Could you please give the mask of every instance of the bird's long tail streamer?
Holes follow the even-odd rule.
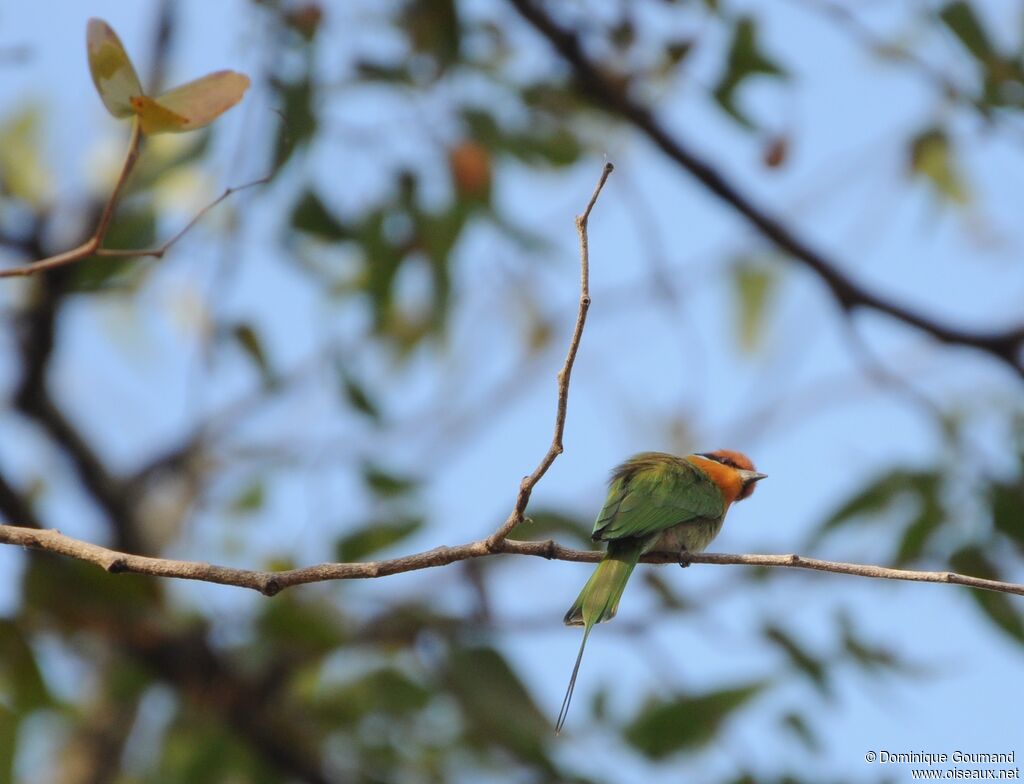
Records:
[[[565,723],[567,716],[584,651],[589,636],[594,624],[589,624],[585,628],[578,653],[567,689],[558,717],[555,728],[555,735],[559,734]]]

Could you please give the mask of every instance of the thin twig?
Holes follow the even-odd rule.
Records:
[[[591,301],[589,290],[589,248],[587,230],[589,217],[614,166],[610,162],[605,164],[597,184],[582,214],[576,217],[576,227],[579,238],[580,256],[580,294],[578,311],[575,325],[564,364],[557,377],[558,390],[555,423],[552,441],[545,455],[532,473],[522,479],[513,510],[501,526],[486,540],[485,545],[490,552],[497,552],[510,532],[525,519],[524,514],[533,489],[563,449],[562,442],[566,418],[570,377],[581,339]]]
[[[138,122],[134,122],[128,150],[117,182],[105,205],[96,229],[91,237],[76,247],[58,254],[14,268],[0,270],[0,278],[23,277],[66,265],[93,256],[107,258],[151,257],[160,258],[204,217],[207,213],[234,193],[260,185],[268,183],[273,175],[268,175],[241,185],[226,188],[223,193],[200,210],[182,229],[158,247],[142,249],[114,249],[101,247],[111,224],[114,211],[123,191],[126,182],[138,158],[141,138],[141,133]]]
[[[95,564],[111,573],[130,573],[191,580],[248,588],[270,596],[292,586],[336,580],[381,578],[395,574],[443,566],[455,562],[501,554],[537,556],[551,560],[592,563],[600,561],[605,553],[565,548],[552,540],[538,541],[503,540],[493,547],[484,539],[450,547],[443,546],[393,559],[358,563],[327,563],[277,572],[234,568],[206,563],[148,557],[120,552],[69,537],[54,529],[38,529],[0,524],[0,542],[58,554]],[[778,555],[701,553],[681,556],[685,563],[797,568],[870,578],[954,584],[990,591],[1024,596],[1024,585],[986,579],[945,571],[916,571],[861,564],[826,561],[793,554]],[[640,559],[646,563],[678,563],[680,555],[652,553]]]
[[[128,178],[138,159],[142,137],[140,124],[136,119],[133,123],[127,152],[115,185],[104,207],[93,235],[76,248],[15,268],[0,270],[0,278],[15,277],[22,277],[62,266],[88,257],[100,249],[110,227],[114,211],[126,184]]]
[[[917,312],[864,287],[846,274],[837,263],[813,247],[785,223],[772,215],[755,203],[724,175],[667,130],[651,110],[631,97],[623,87],[609,78],[603,69],[586,55],[579,37],[575,32],[557,23],[537,0],[508,0],[521,17],[534,27],[572,68],[583,92],[598,109],[620,117],[635,127],[668,157],[687,171],[709,191],[729,205],[778,248],[813,271],[826,286],[838,306],[846,313],[862,307],[881,312],[927,333],[942,343],[966,346],[982,350],[1003,361],[1020,375],[1024,374],[1024,324],[1002,330],[976,331],[956,328]]]
[[[99,257],[119,258],[130,257],[146,257],[162,258],[168,250],[196,225],[208,212],[235,193],[244,190],[268,183],[273,175],[267,175],[258,179],[236,186],[228,187],[215,199],[200,210],[185,226],[169,239],[158,247],[146,249],[113,249],[101,248],[96,251],[95,255]]]

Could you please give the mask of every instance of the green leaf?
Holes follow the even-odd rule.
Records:
[[[336,545],[336,557],[339,562],[357,562],[376,552],[389,548],[418,532],[423,526],[424,522],[422,518],[409,518],[396,521],[375,521],[339,539]]]
[[[785,652],[791,663],[795,668],[805,675],[824,696],[831,696],[831,690],[825,665],[818,659],[811,654],[792,637],[780,628],[773,625],[767,625],[763,630],[764,637]]]
[[[271,83],[276,90],[283,104],[281,108],[282,119],[275,144],[274,165],[275,170],[284,165],[296,149],[310,141],[317,132],[318,124],[315,108],[316,91],[308,73],[299,80],[289,83],[275,81]]]
[[[756,682],[737,687],[691,696],[682,696],[669,700],[652,700],[640,711],[624,730],[624,737],[629,744],[651,759],[660,759],[683,750],[699,748],[713,739],[729,716],[762,691],[767,684]]]
[[[313,712],[333,728],[354,725],[372,713],[382,713],[392,717],[418,712],[428,705],[432,696],[432,691],[411,679],[399,670],[392,667],[383,667],[346,683],[318,688],[313,700]]]
[[[382,418],[379,408],[364,385],[359,381],[339,363],[337,369],[340,389],[345,399],[352,408],[375,422],[379,423]]]
[[[992,485],[989,491],[989,502],[993,521],[995,528],[1015,542],[1018,547],[1024,550],[1024,481],[1020,481],[1014,484],[997,483]]]
[[[231,331],[231,335],[259,371],[265,386],[270,387],[274,382],[274,375],[269,364],[261,339],[251,324],[241,323],[234,326]]]
[[[19,727],[20,717],[13,711],[0,702],[0,783],[9,784],[15,781],[14,774],[14,762],[17,749],[17,738]]]
[[[956,163],[955,152],[947,135],[940,128],[929,128],[912,139],[910,150],[910,168],[913,175],[925,178],[939,197],[958,204],[966,204],[969,199],[968,189]]]
[[[344,644],[349,638],[344,619],[329,601],[309,600],[285,593],[264,604],[255,625],[260,644],[273,644],[277,650],[308,656],[320,657],[328,654]]]
[[[945,514],[938,497],[939,486],[937,481],[918,486],[919,512],[905,529],[895,559],[896,566],[903,566],[919,558],[924,551],[933,534],[937,532],[945,520]]]
[[[999,628],[1018,642],[1024,644],[1024,619],[1015,600],[1006,594],[978,589],[968,589],[972,597],[984,614]],[[951,569],[961,573],[986,579],[1003,580],[998,570],[979,547],[971,545],[963,548],[952,555],[950,559]]]
[[[35,654],[30,646],[22,628],[12,619],[0,618],[0,705],[9,704],[19,715],[54,703],[35,658]]]
[[[782,726],[796,736],[809,751],[816,752],[820,750],[821,744],[817,736],[812,729],[810,724],[802,715],[795,712],[790,712],[781,717],[781,722]]]
[[[983,62],[987,62],[993,58],[994,50],[988,35],[977,17],[971,5],[963,0],[957,0],[948,4],[941,10],[939,17],[974,57]]]
[[[87,25],[87,50],[90,72],[96,88],[106,108],[114,117],[123,118],[134,116],[135,110],[131,100],[143,94],[140,82],[132,63],[117,35],[107,23],[99,19],[91,18]]]
[[[752,17],[744,16],[736,22],[724,70],[714,90],[713,95],[718,104],[739,123],[749,128],[756,127],[740,110],[735,103],[737,90],[750,76],[761,75],[785,77],[787,73],[758,49],[757,23]]]
[[[746,352],[753,352],[759,345],[764,329],[767,313],[776,288],[778,277],[778,266],[768,262],[745,259],[732,267],[734,299],[737,316],[739,343],[742,350]]]
[[[228,510],[231,514],[240,516],[254,512],[262,508],[265,503],[265,486],[262,479],[257,479],[252,481],[241,490],[230,503]]]
[[[138,257],[114,258],[103,258],[91,256],[74,265],[71,286],[76,291],[93,291],[123,288],[129,289],[143,280],[151,265],[139,263]],[[104,247],[116,249],[148,249],[156,243],[156,217],[152,204],[140,204],[136,206],[121,206],[117,211],[104,242]]]
[[[447,676],[451,692],[462,710],[466,735],[475,744],[483,746],[497,745],[521,759],[549,767],[543,746],[553,734],[550,722],[536,705],[526,688],[501,654],[491,647],[468,648],[456,647],[451,651]]]
[[[402,26],[408,36],[413,47],[418,52],[430,55],[438,65],[438,75],[458,60],[461,35],[457,6],[454,0],[407,0],[403,12]]]
[[[535,512],[531,511],[524,521],[512,529],[507,538],[522,541],[554,538],[564,535],[585,546],[592,546],[593,542],[590,535],[592,524],[583,519],[552,510],[540,510]]]
[[[819,543],[825,536],[838,528],[851,522],[878,517],[900,498],[909,495],[918,499],[922,506],[927,506],[932,498],[936,496],[940,485],[940,478],[937,473],[929,471],[894,471],[881,474],[841,505],[824,520],[811,540],[812,545]]]
[[[315,192],[308,189],[294,208],[291,215],[291,225],[297,230],[314,235],[326,241],[336,241],[351,238],[351,230],[343,224],[329,211]]]
[[[408,494],[417,488],[419,484],[418,480],[410,477],[397,475],[378,466],[369,463],[363,466],[362,475],[367,486],[376,495],[380,497],[389,498]]]

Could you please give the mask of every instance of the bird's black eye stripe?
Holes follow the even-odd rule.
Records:
[[[718,455],[711,453],[699,453],[699,456],[733,468],[739,468],[738,464],[731,458],[726,456]]]

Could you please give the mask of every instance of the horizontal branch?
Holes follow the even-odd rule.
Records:
[[[604,552],[566,548],[552,540],[526,541],[504,539],[494,545],[483,539],[451,547],[445,546],[391,559],[357,563],[327,563],[281,571],[248,570],[200,562],[157,558],[124,553],[69,537],[54,529],[38,529],[0,524],[0,544],[8,544],[62,555],[96,565],[111,573],[129,573],[190,580],[248,588],[270,597],[287,588],[305,584],[340,580],[380,578],[396,574],[444,566],[456,562],[501,554],[532,556],[561,561],[595,563],[604,556]],[[791,554],[782,555],[701,553],[682,555],[682,563],[797,568],[870,578],[953,584],[997,592],[1024,596],[1024,585],[1004,582],[944,571],[917,571],[869,565],[827,561]],[[679,563],[681,558],[676,555],[653,553],[640,559],[646,563]]]

